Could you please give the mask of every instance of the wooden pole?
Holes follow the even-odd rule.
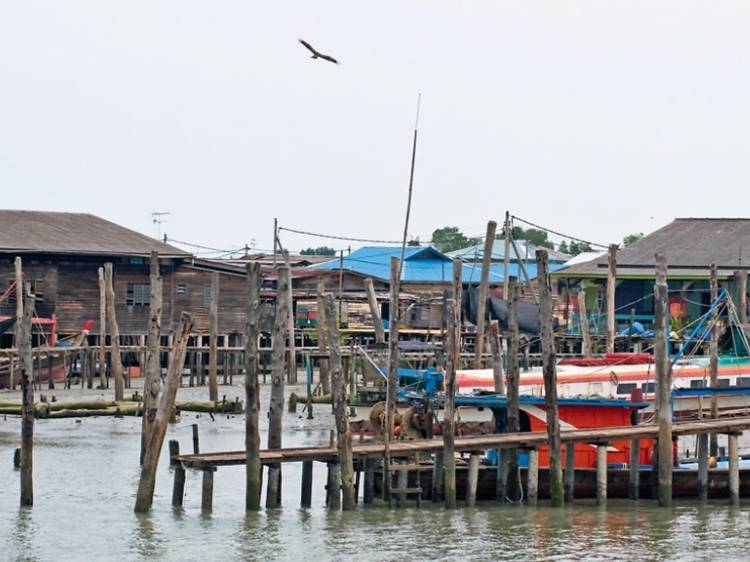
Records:
[[[445,381],[445,396],[443,430],[444,481],[445,487],[444,495],[446,508],[456,508],[456,481],[455,458],[454,425],[454,404],[456,388],[456,371],[459,365],[460,357],[460,351],[462,299],[462,262],[454,257],[453,264],[453,293],[449,305],[447,340],[448,347],[445,351],[446,360]]]
[[[260,437],[259,428],[260,392],[258,375],[259,357],[258,349],[260,330],[260,306],[261,268],[258,262],[250,262],[246,267],[248,298],[245,355],[245,415],[246,433],[245,437],[246,457],[246,511],[253,511],[259,510],[261,506],[262,468],[260,457]]]
[[[492,357],[492,362],[494,385],[494,389],[497,394],[505,394],[505,387],[502,364],[501,343],[499,324],[498,320],[491,320],[489,327],[489,338]]]
[[[184,493],[186,480],[186,472],[181,462],[177,462],[174,469],[173,491],[172,498],[172,507],[181,507],[183,504]]]
[[[737,280],[738,300],[738,319],[744,330],[747,330],[748,318],[748,303],[747,292],[748,272],[745,270],[739,270],[735,274]]]
[[[393,433],[397,396],[399,353],[399,307],[400,265],[398,257],[392,256],[390,263],[389,350],[389,360],[384,431],[383,437],[384,443],[384,455],[383,488],[384,498],[388,500],[390,505],[391,475],[390,443]]]
[[[32,320],[34,312],[35,302],[34,296],[29,294],[28,283],[23,292],[22,308],[17,339],[21,370],[21,389],[22,393],[21,428],[20,506],[33,506],[33,443],[34,421],[34,391],[33,387],[34,377],[32,345]],[[16,260],[17,267],[20,267],[20,259]]]
[[[99,365],[99,380],[101,389],[106,389],[108,385],[106,374],[106,367],[107,363],[106,358],[106,289],[104,271],[103,267],[98,267],[98,274],[99,298],[99,353],[98,357]]]
[[[698,436],[698,445],[697,449],[698,457],[698,491],[699,499],[705,502],[708,498],[708,491],[709,445],[709,433],[700,433]]]
[[[193,423],[192,426],[192,434],[193,450],[193,454],[199,454],[200,450],[199,442],[199,438],[198,423]]]
[[[509,272],[510,260],[510,243],[511,229],[510,216],[508,211],[506,211],[504,225],[504,284],[503,282],[504,297],[506,301],[510,301],[511,295],[509,286],[510,276]]]
[[[474,507],[476,504],[476,499],[478,483],[479,463],[479,454],[475,453],[471,453],[469,461],[469,469],[467,485],[466,500],[466,507]]]
[[[201,511],[204,513],[209,513],[212,511],[213,499],[214,475],[216,468],[214,467],[203,468],[201,503]]]
[[[434,502],[442,501],[444,486],[444,455],[442,451],[436,451],[434,455],[434,459],[431,490],[431,500]]]
[[[219,272],[213,272],[211,279],[211,303],[209,311],[209,367],[208,365],[209,400],[213,402],[218,402],[218,353],[217,349],[218,345],[218,314],[219,292]]]
[[[632,438],[630,444],[629,480],[629,498],[633,500],[638,500],[640,493],[640,442],[638,438]]]
[[[354,509],[355,505],[354,484],[354,472],[352,450],[352,441],[347,409],[347,387],[343,374],[339,345],[339,331],[335,322],[328,322],[328,329],[329,353],[331,372],[335,419],[337,434],[338,461],[340,466],[341,482],[341,488],[343,496],[342,509],[347,510]],[[325,297],[325,313],[327,318],[335,316],[335,304],[333,296],[329,293]]]
[[[174,405],[184,362],[188,338],[193,326],[193,320],[188,313],[182,312],[177,338],[174,345],[172,359],[160,399],[155,420],[150,433],[142,466],[134,511],[138,513],[146,513],[152,505],[156,474],[160,452]]]
[[[508,326],[508,342],[507,371],[508,386],[507,390],[508,406],[506,425],[506,432],[515,433],[520,431],[519,383],[520,373],[518,358],[520,334],[519,335],[518,314],[519,288],[515,277],[509,277]],[[509,497],[514,500],[518,499],[520,487],[518,472],[518,448],[512,448],[505,451],[508,457],[507,468],[507,482],[505,487]],[[504,501],[504,498],[498,498],[499,501]]]
[[[321,354],[327,352],[325,332],[325,306],[324,301],[325,283],[321,278],[317,285],[317,310],[316,327],[318,342],[318,350]],[[319,380],[322,391],[324,395],[331,395],[330,372],[328,360],[324,358],[319,358]]]
[[[272,365],[271,366],[272,384],[269,411],[268,449],[280,449],[282,445],[282,419],[284,407],[284,391],[285,377],[287,372],[286,363],[288,316],[289,268],[285,262],[278,270],[278,278],[275,319],[273,333]],[[266,493],[266,508],[280,507],[281,499],[281,464],[268,465],[268,481]]]
[[[124,401],[123,370],[120,351],[119,334],[119,328],[117,322],[115,310],[115,294],[113,282],[113,267],[111,262],[106,262],[104,265],[106,292],[108,326],[111,340],[111,352],[110,356],[111,368],[111,372],[114,380],[115,396],[115,401]]]
[[[159,395],[161,388],[160,346],[162,303],[162,280],[160,274],[158,252],[152,251],[150,259],[150,293],[148,343],[146,353],[144,384],[141,448],[140,461],[142,465],[145,453],[145,449],[156,417]],[[100,346],[100,362],[102,352]]]
[[[341,499],[340,486],[341,482],[340,469],[340,465],[335,461],[331,461],[327,463],[327,507],[332,510],[337,510],[341,508]]]
[[[376,343],[381,344],[385,342],[385,334],[382,321],[379,304],[378,304],[374,287],[373,280],[370,278],[365,278],[364,283],[370,310],[373,320],[373,324],[375,333]]]
[[[553,330],[552,305],[551,285],[548,271],[548,256],[546,250],[539,248],[536,252],[537,269],[540,291],[540,316],[543,371],[549,452],[549,465],[550,497],[552,506],[559,507],[564,504],[564,494],[562,473],[560,431],[558,408],[555,346]]]
[[[586,303],[586,293],[584,289],[581,289],[577,295],[581,330],[583,346],[583,354],[588,358],[593,357],[592,341],[591,341],[589,324]]]
[[[301,493],[301,500],[300,505],[304,508],[310,508],[312,503],[313,464],[313,461],[303,461],[302,466]]]
[[[289,272],[289,289],[287,294],[288,302],[288,342],[289,347],[288,352],[289,357],[288,366],[288,381],[292,384],[297,384],[297,364],[296,351],[295,328],[295,313],[293,295],[293,276],[288,252],[285,252],[285,265]]]
[[[598,505],[605,505],[607,498],[607,444],[597,444],[597,461],[596,474],[597,478],[596,491],[596,499]]]
[[[739,505],[740,496],[739,493],[739,466],[738,443],[738,433],[730,433],[728,436],[728,451],[729,461],[728,471],[729,501],[731,505]]]
[[[719,337],[718,314],[711,321],[709,369],[709,383],[712,388],[718,388],[718,341]],[[718,296],[718,278],[716,264],[710,264],[710,294],[711,302],[714,303]],[[718,416],[718,397],[714,393],[710,398],[710,417],[715,420]],[[710,453],[713,457],[718,455],[718,441],[716,433],[712,433],[710,437]]]
[[[656,413],[659,427],[658,448],[658,503],[662,506],[670,506],[672,497],[672,415],[670,402],[671,392],[671,372],[667,350],[668,335],[667,314],[668,289],[667,280],[667,267],[666,260],[663,254],[656,254],[656,282],[654,295],[655,307],[654,321],[655,343],[655,365],[657,389],[656,396]]]
[[[482,358],[485,348],[485,320],[489,286],[489,276],[491,264],[492,252],[494,246],[497,223],[494,221],[488,221],[483,252],[482,267],[480,279],[478,304],[477,308],[476,341],[475,348],[474,369],[482,369]]]
[[[375,487],[375,468],[377,463],[377,459],[366,458],[365,463],[365,474],[364,483],[363,502],[367,504],[373,503],[375,492],[374,485]]]
[[[537,504],[538,496],[538,476],[539,464],[538,449],[529,449],[528,454],[527,483],[527,502],[530,506],[534,506]]]
[[[575,478],[575,442],[570,441],[565,444],[565,459],[564,482],[564,498],[565,502],[572,502],[574,498]]]
[[[617,256],[618,244],[610,244],[608,251],[608,270],[606,296],[607,296],[607,353],[613,353],[615,340],[615,302],[616,282]]]
[[[337,322],[341,325],[343,321],[343,283],[344,261],[343,250],[341,250],[340,253],[339,269],[338,292],[338,311]]]

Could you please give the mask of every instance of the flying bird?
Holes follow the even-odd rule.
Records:
[[[333,63],[338,65],[338,61],[334,58],[328,55],[323,54],[318,51],[311,45],[303,39],[299,39],[299,42],[313,54],[311,58],[315,59],[319,58]]]

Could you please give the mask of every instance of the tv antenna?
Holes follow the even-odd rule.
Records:
[[[161,240],[161,225],[167,221],[166,217],[170,215],[170,212],[151,212],[152,221],[155,226],[156,232],[156,238]]]

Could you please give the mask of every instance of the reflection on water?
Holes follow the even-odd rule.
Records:
[[[689,501],[678,501],[672,509],[660,509],[651,501],[610,500],[604,509],[584,500],[561,509],[490,503],[451,512],[425,501],[422,509],[389,510],[383,507],[358,505],[354,512],[327,513],[324,504],[325,466],[315,465],[313,509],[299,509],[301,466],[284,466],[283,507],[278,510],[244,513],[244,468],[222,467],[215,475],[214,513],[202,516],[200,508],[201,473],[188,471],[184,509],[171,508],[172,473],[165,448],[158,473],[153,511],[145,516],[132,513],[137,483],[140,419],[85,418],[77,425],[74,420],[39,420],[36,426],[35,471],[35,506],[31,509],[18,509],[18,473],[12,469],[12,453],[21,438],[18,419],[0,420],[0,513],[6,514],[0,527],[1,559],[18,560],[302,560],[310,562],[329,560],[383,561],[396,560],[518,560],[623,559],[634,560],[715,558],[718,552],[723,560],[746,559],[746,538],[750,532],[749,507],[730,508],[723,501],[701,506]],[[199,418],[188,416],[169,428],[168,439],[179,439],[183,451],[191,449],[191,423],[199,423],[202,450],[241,449],[244,445],[244,426],[242,417]],[[320,409],[312,422],[286,413],[284,442],[288,447],[327,443],[331,414]],[[196,395],[202,397],[203,389],[194,389]]]

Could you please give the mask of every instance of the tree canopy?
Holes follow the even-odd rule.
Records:
[[[538,246],[554,249],[554,244],[548,237],[548,233],[544,230],[533,228],[525,229],[521,227],[515,226],[511,230],[512,237],[516,240],[526,240]],[[502,234],[501,236],[498,238],[502,238]]]
[[[452,226],[446,226],[441,228],[434,230],[432,234],[432,244],[442,252],[449,252],[480,243],[480,238],[472,238],[465,236],[458,227]]]
[[[304,249],[300,251],[300,255],[307,255],[330,256],[335,256],[336,252],[335,249],[325,246],[314,248],[311,247]]]
[[[575,256],[584,252],[590,252],[594,250],[588,243],[571,240],[570,242],[564,241],[559,244],[558,249],[559,251],[570,255]]]
[[[628,235],[623,238],[623,246],[628,246],[641,239],[645,235],[641,232],[639,233],[632,233]]]

